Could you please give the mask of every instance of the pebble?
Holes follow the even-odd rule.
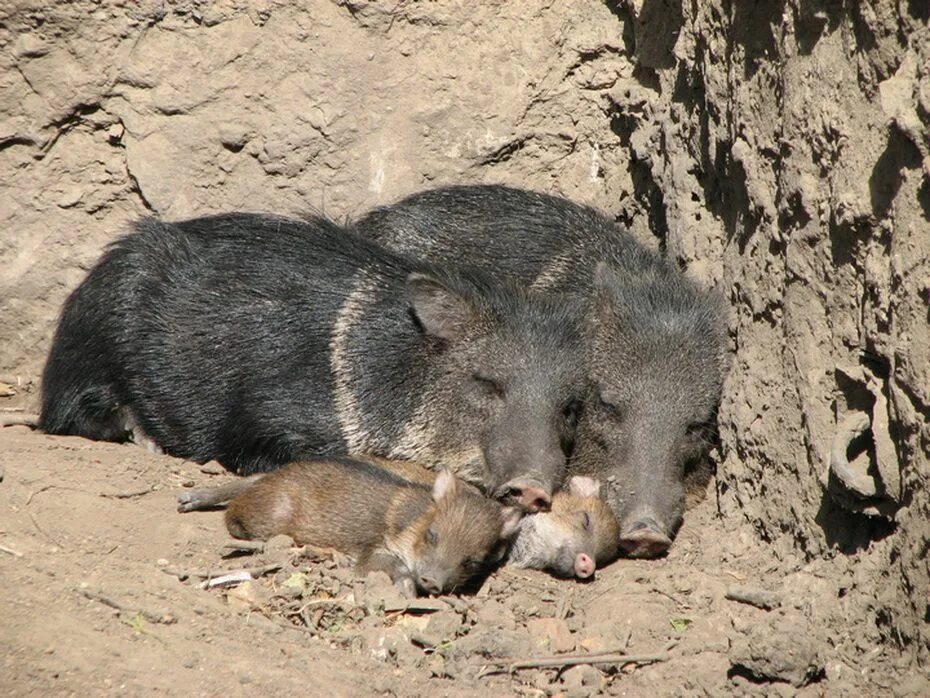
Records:
[[[575,648],[575,639],[564,620],[552,618],[538,618],[527,621],[527,630],[534,645],[555,653],[572,652]]]

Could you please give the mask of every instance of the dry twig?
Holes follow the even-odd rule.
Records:
[[[27,426],[34,429],[38,427],[39,415],[35,414],[19,413],[13,413],[9,414],[0,414],[0,427],[17,426]]]
[[[596,665],[607,664],[623,665],[632,664],[650,664],[669,660],[669,651],[678,644],[676,639],[668,643],[659,653],[638,655],[628,654],[614,654],[606,652],[602,652],[583,654],[571,654],[534,658],[510,658],[483,662],[485,668],[479,674],[479,678],[496,673],[512,673],[518,670],[536,668],[560,668],[586,664]]]
[[[16,550],[0,544],[0,551],[10,554],[16,557],[23,557],[23,553]]]
[[[166,567],[162,570],[169,575],[176,576],[179,580],[183,581],[189,578],[193,578],[208,579],[225,575],[239,571],[234,569],[210,570],[203,571],[197,570],[186,570]],[[271,563],[266,565],[240,570],[246,572],[253,578],[257,578],[269,572],[279,570],[283,565],[283,563]]]
[[[770,610],[781,605],[781,598],[777,593],[768,591],[748,588],[734,587],[726,590],[725,594],[725,598],[729,600],[747,604],[765,610]]]
[[[151,486],[147,486],[146,488],[124,492],[108,493],[99,493],[99,496],[107,498],[120,499],[127,499],[139,497],[152,493],[155,489]]]
[[[132,615],[139,615],[146,620],[152,623],[167,624],[172,624],[176,622],[175,618],[169,614],[159,614],[136,608],[129,608],[118,602],[100,593],[87,589],[79,590],[82,595],[91,600],[96,601],[116,610],[121,613],[128,613]]]

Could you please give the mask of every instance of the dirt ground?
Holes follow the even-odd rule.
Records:
[[[906,654],[889,650],[865,618],[857,619],[857,579],[883,573],[842,556],[805,564],[785,548],[761,542],[747,524],[719,516],[713,495],[691,511],[668,558],[654,561],[621,560],[600,571],[590,583],[558,580],[540,572],[504,568],[494,573],[474,595],[408,602],[396,596],[386,578],[355,579],[348,560],[271,543],[265,551],[233,552],[219,511],[177,514],[175,496],[186,487],[217,484],[231,477],[213,463],[204,466],[144,451],[140,447],[50,436],[17,425],[0,429],[0,572],[3,581],[0,685],[5,695],[226,695],[303,693],[313,695],[622,695],[928,695],[930,682]],[[203,589],[206,578],[251,569],[255,581]],[[35,399],[28,385],[0,403],[6,416]],[[514,661],[553,658],[555,667],[512,668]]]

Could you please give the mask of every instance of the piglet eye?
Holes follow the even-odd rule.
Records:
[[[592,526],[592,521],[589,513],[585,511],[586,512],[582,512],[582,525],[585,531],[590,531]]]
[[[431,545],[435,545],[438,541],[438,535],[436,531],[433,527],[429,527],[426,532],[425,538],[427,543]]]
[[[476,574],[482,571],[484,567],[484,563],[482,561],[470,558],[463,561],[463,569],[469,574]]]
[[[505,394],[505,390],[499,381],[481,374],[473,374],[473,379],[481,391],[492,397],[503,398]]]

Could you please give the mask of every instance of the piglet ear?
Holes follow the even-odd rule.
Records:
[[[425,274],[413,272],[408,276],[406,286],[408,298],[414,313],[426,334],[449,340],[456,340],[464,335],[469,325],[475,321],[477,313],[466,298],[451,290],[438,280]]]
[[[574,476],[569,480],[568,489],[570,494],[579,497],[598,497],[600,493],[600,482],[590,477],[584,476]]]
[[[500,537],[503,539],[508,539],[514,536],[517,532],[523,515],[523,510],[519,507],[509,507],[503,507],[501,512],[502,516],[502,525]]]
[[[454,497],[458,492],[458,480],[454,474],[448,468],[443,468],[436,477],[433,488],[433,499],[437,502],[446,497]]]

